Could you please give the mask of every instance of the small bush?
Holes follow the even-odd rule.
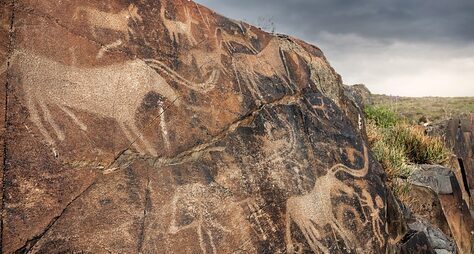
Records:
[[[374,122],[376,126],[384,128],[392,127],[393,126],[399,122],[399,118],[396,113],[390,110],[389,108],[381,106],[369,106],[365,108],[365,113],[367,120],[373,121]]]
[[[413,126],[405,124],[399,124],[394,127],[391,137],[393,143],[403,146],[406,156],[411,163],[420,164],[444,164],[448,161],[450,152],[446,147],[442,139],[438,137],[432,137],[425,134],[424,129],[420,126]]]

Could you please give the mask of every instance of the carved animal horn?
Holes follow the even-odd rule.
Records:
[[[336,164],[336,165],[332,167],[330,171],[334,173],[334,174],[340,171],[342,171],[351,175],[355,177],[364,177],[367,175],[369,167],[369,162],[368,149],[366,144],[364,142],[363,146],[364,154],[363,158],[364,160],[364,166],[360,169],[354,169],[350,168],[345,165],[341,164]]]
[[[220,76],[220,70],[213,70],[210,75],[207,81],[200,83],[196,83],[186,79],[170,68],[161,62],[153,59],[145,59],[143,60],[153,68],[165,74],[170,77],[176,82],[192,90],[199,92],[206,93],[214,88]]]

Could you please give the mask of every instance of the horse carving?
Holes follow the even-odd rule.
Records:
[[[131,144],[141,153],[157,154],[155,149],[144,136],[137,126],[135,119],[136,111],[141,105],[143,100],[148,93],[154,92],[162,96],[166,99],[179,105],[179,97],[175,92],[160,75],[141,60],[133,60],[101,67],[81,68],[73,66],[68,66],[28,51],[14,51],[11,59],[12,63],[18,65],[20,72],[27,107],[30,115],[30,119],[37,127],[48,143],[54,147],[55,141],[46,128],[40,116],[39,110],[41,109],[43,120],[50,124],[56,135],[57,139],[61,141],[65,139],[64,131],[59,127],[50,111],[50,107],[56,106],[69,116],[80,129],[87,132],[87,126],[76,116],[75,111],[82,111],[97,115],[101,117],[115,119]],[[144,150],[136,141],[140,140]]]

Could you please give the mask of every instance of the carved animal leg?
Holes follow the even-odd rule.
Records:
[[[305,218],[308,220],[306,222],[300,221],[302,222],[297,223],[300,227],[301,230],[312,250],[316,253],[321,252],[326,253],[330,253],[328,248],[323,245],[319,240],[319,235],[318,231],[314,226],[310,219]]]
[[[381,247],[383,246],[384,242],[384,240],[380,225],[380,224],[384,224],[383,223],[378,214],[378,213],[374,215],[372,216],[374,216],[372,221],[372,225],[373,231],[376,237],[379,242]]]
[[[65,138],[65,137],[64,133],[56,123],[53,118],[47,106],[44,101],[40,101],[39,103],[44,115],[45,120],[49,123],[55,132],[59,140],[63,141]]]
[[[31,99],[28,99],[28,100],[27,104],[30,115],[31,121],[36,125],[40,132],[48,143],[52,146],[55,146],[55,143],[52,137],[51,137],[46,129],[42,123],[35,104]]]
[[[291,227],[291,214],[288,210],[288,206],[287,204],[286,219],[286,230],[285,234],[287,250],[289,253],[293,252],[293,248],[294,248],[292,240]],[[288,202],[287,203],[288,205]]]
[[[121,122],[119,122],[119,125],[122,130],[129,141],[129,142],[133,143],[131,145],[141,154],[145,154],[145,153],[140,147],[137,143],[135,138],[134,138],[132,134],[127,127],[125,123]]]
[[[156,150],[154,149],[150,143],[146,139],[141,132],[136,126],[134,123],[128,123],[129,126],[132,132],[133,133],[138,136],[138,137],[142,142],[145,146],[146,149],[151,155],[156,156],[157,154]]]
[[[351,249],[353,248],[352,243],[353,243],[352,238],[352,237],[347,236],[346,232],[345,232],[341,226],[335,218],[333,218],[331,223],[331,226],[342,239],[347,247]]]
[[[217,249],[215,245],[214,240],[212,236],[212,232],[210,230],[206,230],[207,234],[209,238],[210,246],[211,244],[212,252],[213,254],[217,254]]]
[[[81,130],[85,131],[87,130],[87,126],[79,120],[75,114],[70,110],[66,107],[61,105],[62,106],[58,106],[69,116],[70,116],[73,121],[79,126]]]
[[[160,106],[160,111],[159,109],[160,115],[160,125],[163,141],[167,150],[169,150],[170,146],[170,142],[168,136],[168,131],[165,116],[165,111],[161,105]]]
[[[200,222],[197,227],[197,231],[199,239],[200,247],[202,251],[203,254],[206,254],[207,253],[206,248],[204,241],[203,234],[202,232],[203,230]]]

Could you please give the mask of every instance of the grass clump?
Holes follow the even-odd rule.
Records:
[[[401,195],[408,192],[407,187],[402,184],[399,180],[408,178],[412,173],[414,168],[413,164],[444,164],[448,162],[450,152],[446,147],[442,139],[438,137],[432,137],[425,134],[424,129],[420,126],[409,125],[398,117],[393,111],[385,107],[378,106],[376,107],[369,107],[365,110],[367,122],[367,134],[371,148],[375,157],[381,164],[387,174],[389,184],[392,188],[397,196]]]
[[[393,140],[393,128],[388,128],[378,127],[373,121],[369,121],[367,125],[367,130],[370,146],[375,157],[381,164],[387,174],[389,182],[392,182],[394,179],[401,178],[405,179],[409,177],[412,171],[404,146],[398,143]]]
[[[395,125],[399,122],[399,118],[396,113],[391,110],[387,107],[381,106],[369,106],[365,108],[365,114],[367,118],[368,119],[372,121],[377,127],[386,128],[387,128],[391,127]]]
[[[391,142],[403,145],[404,150],[408,160],[412,163],[419,164],[439,164],[444,165],[448,162],[450,153],[449,149],[447,149],[443,141],[440,137],[435,137],[426,135],[424,129],[420,126],[409,125],[404,123],[396,125],[393,129],[393,133],[390,138],[395,140],[391,141]]]

